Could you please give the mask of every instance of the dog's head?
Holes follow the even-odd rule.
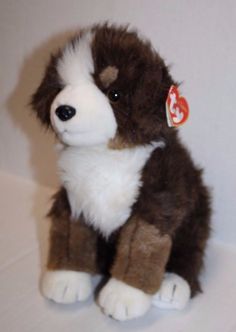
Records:
[[[41,84],[32,98],[32,105],[42,123],[53,128],[59,139],[66,145],[80,146],[104,144],[109,144],[115,148],[149,143],[167,135],[171,130],[167,125],[165,110],[165,104],[170,86],[174,83],[164,62],[147,41],[140,39],[135,32],[130,31],[126,28],[103,25],[94,27],[83,31],[77,36],[70,40],[68,44],[55,55],[51,57]]]

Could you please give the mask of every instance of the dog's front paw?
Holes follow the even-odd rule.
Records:
[[[190,288],[188,283],[181,277],[176,274],[172,273],[166,273],[163,280],[160,288],[157,294],[154,295],[152,301],[154,306],[164,309],[176,309],[181,310],[185,308],[190,298]]]
[[[90,295],[92,291],[91,277],[88,273],[71,271],[59,270],[54,271],[47,271],[44,275],[42,280],[41,287],[42,292],[45,297],[58,303],[73,303],[77,301],[82,301],[87,299]]]
[[[115,319],[123,321],[138,317],[143,315],[147,312],[151,305],[152,297],[149,295],[138,289],[128,285],[114,278],[111,278],[101,291],[99,295],[98,301],[105,314],[111,316]]]

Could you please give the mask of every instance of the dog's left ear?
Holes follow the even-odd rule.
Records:
[[[62,87],[58,74],[56,66],[57,64],[58,55],[56,56],[52,56],[46,68],[42,81],[35,93],[32,95],[30,103],[37,116],[43,125],[49,128],[50,124],[50,108],[53,101],[57,94],[61,91]]]
[[[157,58],[154,65],[150,69],[147,74],[149,76],[147,79],[147,84],[150,84],[150,89],[152,92],[153,99],[155,111],[161,121],[163,120],[166,125],[166,118],[166,109],[165,111],[167,97],[171,86],[177,84],[173,79],[169,73],[169,69],[161,58]]]
[[[152,61],[151,61],[143,72],[138,82],[136,91],[133,99],[134,105],[133,109],[135,119],[145,135],[152,138],[161,135],[163,130],[165,131],[169,129],[167,123],[166,113],[165,109],[166,103],[167,98],[170,87],[175,83],[170,74],[169,75],[169,70],[162,59],[158,56]]]

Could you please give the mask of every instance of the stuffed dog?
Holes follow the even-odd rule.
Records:
[[[86,300],[92,293],[91,275],[100,274],[107,275],[109,279],[98,295],[98,302],[104,313],[118,320],[125,320],[144,315],[152,305],[162,308],[183,309],[189,299],[200,291],[199,274],[203,264],[204,251],[209,234],[210,203],[208,191],[202,182],[201,171],[194,164],[188,152],[179,140],[177,127],[187,116],[187,103],[179,94],[178,85],[172,78],[163,60],[148,42],[126,27],[103,24],[82,30],[51,58],[45,72],[44,78],[31,100],[32,107],[42,124],[53,130],[61,145],[58,158],[58,168],[62,187],[55,195],[49,215],[51,219],[50,246],[47,268],[42,281],[43,296],[60,303],[69,303]]]

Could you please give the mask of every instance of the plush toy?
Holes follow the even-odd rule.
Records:
[[[98,302],[104,313],[118,320],[125,320],[144,315],[152,305],[162,308],[183,309],[189,299],[200,291],[199,274],[203,264],[204,251],[209,232],[210,205],[208,192],[201,179],[201,170],[195,167],[189,154],[180,142],[176,128],[188,118],[188,106],[186,100],[179,95],[178,84],[174,82],[163,60],[151,46],[149,42],[138,37],[137,33],[126,28],[105,24],[83,30],[51,57],[42,82],[32,98],[32,106],[41,122],[54,131],[61,144],[58,160],[61,188],[56,194],[49,215],[51,219],[50,247],[47,268],[42,281],[43,296],[60,303],[69,303],[86,300],[92,293],[91,275],[102,274],[110,277],[98,296]]]

